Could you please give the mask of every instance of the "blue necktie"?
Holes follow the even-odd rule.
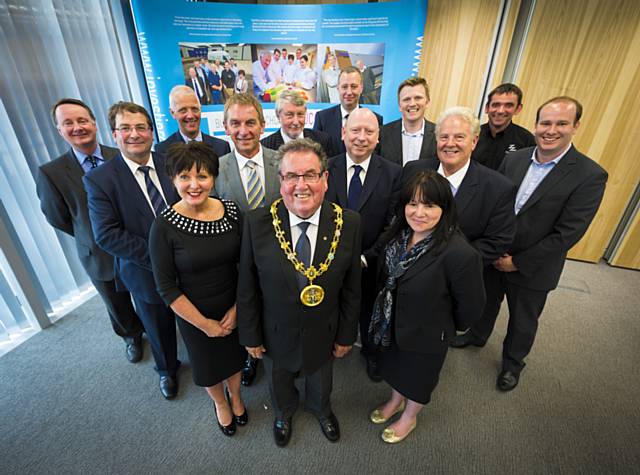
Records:
[[[310,241],[306,233],[307,229],[311,223],[304,221],[297,224],[301,231],[301,235],[299,237],[295,247],[295,252],[299,261],[304,264],[305,268],[309,268],[311,257],[311,248]],[[296,275],[300,289],[306,286],[308,282],[307,278],[300,273],[298,271]]]
[[[91,155],[89,155],[86,157],[86,161],[87,161],[90,163],[91,167],[91,169],[98,167],[98,159],[95,157]]]
[[[140,166],[139,170],[143,172],[145,176],[145,181],[147,189],[148,194],[150,199],[156,216],[162,212],[166,206],[166,204],[162,196],[157,188],[151,179],[149,172],[150,172],[150,166]]]
[[[362,189],[362,183],[360,177],[360,172],[363,168],[359,165],[353,165],[354,173],[352,177],[350,182],[347,200],[347,208],[353,210],[357,210],[360,197]]]

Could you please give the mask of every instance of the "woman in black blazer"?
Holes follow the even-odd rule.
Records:
[[[445,359],[449,341],[455,336],[457,330],[466,330],[481,313],[485,302],[481,257],[468,243],[457,227],[455,203],[448,181],[433,171],[418,172],[406,184],[401,193],[395,220],[387,234],[387,241],[380,264],[380,290],[375,303],[369,334],[370,341],[380,350],[379,361],[381,376],[393,388],[390,399],[371,413],[370,420],[378,425],[384,423],[397,413],[403,414],[382,432],[382,439],[389,443],[401,442],[415,427],[418,413],[429,401]]]

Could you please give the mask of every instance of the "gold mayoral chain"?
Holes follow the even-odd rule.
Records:
[[[307,268],[298,259],[296,254],[292,249],[291,244],[285,238],[285,234],[280,225],[282,222],[277,215],[277,206],[283,198],[279,198],[271,205],[270,210],[273,220],[272,222],[276,237],[287,258],[293,265],[296,271],[304,275],[309,281],[309,285],[305,286],[300,293],[300,300],[306,306],[313,307],[318,305],[323,301],[325,292],[321,286],[313,284],[313,281],[327,271],[335,256],[335,253],[340,239],[343,222],[343,212],[341,207],[334,203],[331,203],[335,213],[335,229],[328,254],[323,262],[319,264],[318,269],[311,265]]]

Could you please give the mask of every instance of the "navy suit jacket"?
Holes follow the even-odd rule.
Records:
[[[482,255],[485,266],[489,265],[509,249],[515,234],[515,223],[514,204],[517,188],[514,183],[498,173],[472,160],[466,174],[455,196],[458,221],[460,228],[473,247]],[[427,170],[437,171],[439,164],[438,160],[429,159],[408,162],[403,169],[403,183],[406,183],[410,176],[420,171]]]
[[[155,216],[146,198],[122,156],[118,154],[115,158],[86,174],[83,179],[87,193],[89,213],[96,243],[104,250],[115,257],[115,278],[118,289],[123,286],[133,294],[149,303],[163,304],[156,290],[148,249],[149,232]],[[175,203],[178,197],[173,185],[165,172],[163,155],[151,154],[168,205]]]
[[[604,169],[572,146],[566,154],[542,181],[520,210],[516,218],[517,229],[514,241],[508,250],[518,271],[506,273],[506,278],[517,285],[530,289],[546,291],[554,289],[557,285],[562,271],[567,253],[585,234],[599,207],[603,196],[608,175]],[[520,186],[529,168],[534,148],[530,147],[507,154],[499,170],[509,179]]]
[[[394,211],[391,206],[393,196],[399,191],[402,170],[400,166],[373,154],[366,175],[356,211],[361,215],[362,237],[362,252],[369,264],[373,266],[373,262],[368,262],[377,256],[377,249],[375,245],[384,228],[390,223]],[[347,208],[347,184],[346,153],[329,159],[328,172],[329,170],[328,190],[325,196],[326,200],[337,203],[343,208]]]
[[[88,210],[86,193],[82,181],[85,172],[71,149],[64,154],[39,168],[37,183],[37,192],[40,199],[40,206],[48,222],[54,227],[74,237],[79,259],[87,273],[92,279],[99,281],[109,281],[114,279],[114,261],[112,256],[104,251],[96,245],[91,227]],[[118,154],[118,150],[107,146],[100,145],[102,156],[106,161],[110,161]]]
[[[303,128],[303,137],[311,139],[320,144],[328,157],[331,157],[336,154],[333,149],[333,142],[330,136],[324,132],[306,128]],[[261,144],[265,147],[274,150],[278,150],[279,147],[284,144],[284,139],[282,138],[281,129],[278,129],[277,131],[261,140]]]
[[[340,105],[339,105],[320,111],[316,114],[313,129],[325,132],[331,137],[333,144],[333,149],[336,154],[345,153],[346,149],[342,139],[342,119]],[[379,126],[382,127],[383,120],[382,116],[374,112],[378,120]]]
[[[206,134],[202,133],[202,138],[203,142],[212,147],[218,158],[230,152],[231,151],[229,143],[225,140],[219,139]],[[184,143],[184,140],[180,132],[175,132],[166,139],[156,145],[155,150],[158,153],[166,155],[169,146],[175,143]]]
[[[385,158],[399,164],[401,167],[403,164],[402,129],[402,119],[398,119],[383,126],[380,132],[380,143],[381,155]],[[420,152],[419,159],[436,158],[436,149],[435,126],[433,123],[425,120],[422,145]]]

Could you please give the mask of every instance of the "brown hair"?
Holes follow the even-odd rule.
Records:
[[[116,116],[125,112],[128,112],[134,114],[138,113],[144,115],[148,125],[153,131],[153,124],[151,118],[149,114],[145,108],[139,105],[132,102],[121,101],[114,104],[109,108],[108,113],[108,119],[111,130],[115,130],[116,120]]]

